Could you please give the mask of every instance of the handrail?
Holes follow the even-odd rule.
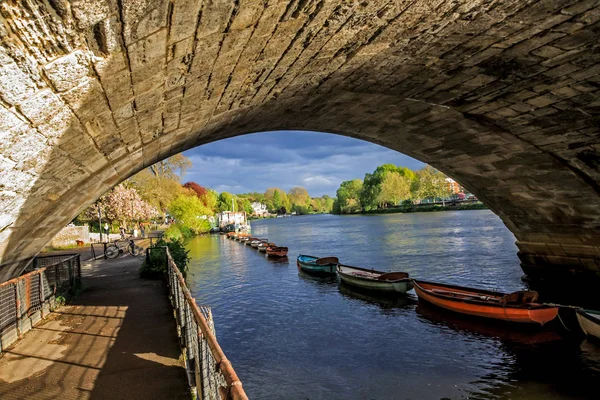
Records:
[[[231,363],[226,357],[206,319],[189,290],[182,274],[169,253],[168,248],[164,247],[169,268],[169,272],[173,271],[184,298],[190,310],[198,329],[197,335],[205,340],[218,369],[223,376],[226,384],[225,392],[219,394],[222,399],[241,400],[247,400],[248,398],[244,391],[242,383],[236,373]]]
[[[34,270],[16,278],[0,283],[0,353],[7,347],[13,343],[39,321],[45,318],[56,306],[55,295],[78,285],[81,278],[81,263],[79,254],[69,254],[71,255],[51,256],[42,257],[42,260],[52,259],[49,264],[36,268],[40,259],[36,258],[32,263]]]

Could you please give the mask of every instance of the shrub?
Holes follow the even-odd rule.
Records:
[[[140,269],[140,277],[148,279],[159,279],[163,277],[167,271],[167,267],[165,253],[162,247],[167,247],[175,263],[185,278],[190,257],[188,255],[189,251],[185,249],[183,240],[179,239],[172,239],[168,240],[160,239],[149,249],[149,254],[146,258]]]

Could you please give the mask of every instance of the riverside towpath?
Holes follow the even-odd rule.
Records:
[[[164,282],[139,279],[138,271],[143,258],[123,256],[114,260],[82,261],[82,279],[85,291],[42,321],[11,348],[0,355],[0,399],[14,399],[189,399],[189,390],[176,332],[176,326]]]

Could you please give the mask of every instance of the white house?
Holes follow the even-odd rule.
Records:
[[[251,205],[253,209],[253,213],[254,215],[263,217],[267,215],[268,213],[267,207],[263,204],[258,202],[253,202]]]
[[[217,215],[218,220],[219,224],[219,227],[223,227],[230,224],[235,224],[242,225],[246,223],[246,212],[241,212],[223,211]]]

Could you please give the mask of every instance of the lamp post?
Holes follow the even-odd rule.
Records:
[[[100,242],[104,241],[103,240],[102,231],[102,226],[101,221],[102,223],[101,216],[101,211],[100,207],[99,202],[96,202],[96,203],[98,210],[99,229],[100,235]]]

